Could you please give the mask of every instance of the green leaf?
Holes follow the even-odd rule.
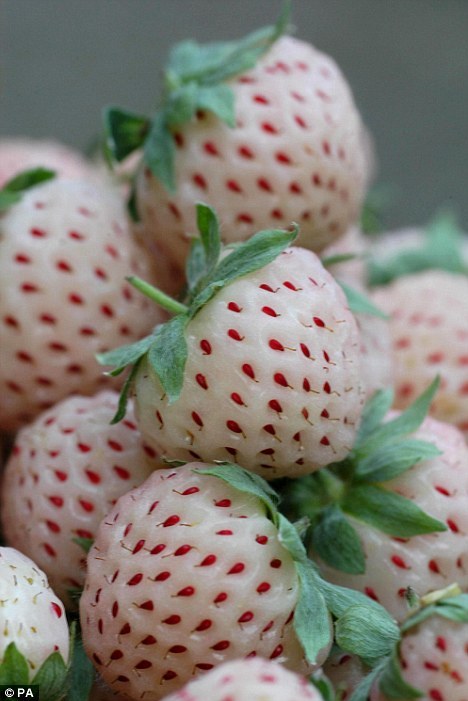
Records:
[[[87,554],[91,548],[94,542],[94,539],[90,538],[77,537],[73,537],[72,540],[75,543]]]
[[[363,458],[357,462],[355,473],[355,479],[370,482],[384,482],[393,479],[422,461],[430,459],[442,453],[435,445],[425,441],[414,439],[407,439],[384,445],[373,453]]]
[[[356,447],[360,446],[368,436],[372,435],[382,421],[393,404],[394,396],[394,391],[389,387],[388,389],[376,391],[366,404],[363,411],[356,441]]]
[[[219,85],[213,85],[199,88],[196,95],[196,105],[198,109],[209,111],[218,117],[222,122],[226,123],[229,127],[234,128],[236,124],[235,113],[235,105],[234,94],[231,88],[226,85],[223,84]]]
[[[2,189],[2,191],[15,192],[22,192],[49,180],[53,179],[56,175],[55,171],[42,167],[38,167],[23,171],[7,182]]]
[[[278,513],[277,528],[278,526],[278,538],[280,542],[291,555],[295,562],[308,563],[308,557],[303,543],[294,525],[280,513]]]
[[[222,462],[210,468],[192,470],[200,474],[218,477],[239,491],[253,496],[261,500],[264,505],[269,516],[273,523],[277,524],[277,506],[279,497],[275,490],[261,477],[234,464],[227,462]]]
[[[422,692],[408,684],[403,678],[398,656],[398,646],[395,646],[391,654],[387,659],[381,670],[379,678],[379,688],[388,699],[395,699],[399,701],[421,698],[425,695]]]
[[[164,107],[164,118],[165,124],[169,127],[178,127],[190,121],[196,112],[197,106],[198,87],[195,81],[182,85],[170,93]]]
[[[148,118],[134,114],[116,107],[109,107],[104,110],[103,119],[104,125],[105,151],[112,161],[121,162],[130,154],[143,146],[150,127],[150,121]]]
[[[58,701],[64,698],[66,693],[67,666],[63,658],[59,652],[54,652],[46,659],[32,679],[31,684],[39,684],[41,696],[49,701]]]
[[[437,615],[457,622],[464,623],[468,623],[468,594],[465,593],[441,599],[429,605],[424,605],[407,618],[401,625],[401,632],[404,633],[419,625],[432,616]]]
[[[338,280],[339,284],[343,290],[346,296],[350,310],[355,314],[364,314],[374,316],[383,319],[388,320],[389,316],[377,307],[365,294],[350,286]]]
[[[328,678],[323,674],[322,670],[318,670],[318,671],[308,679],[319,692],[323,701],[336,701],[335,691],[332,684]]]
[[[344,511],[358,520],[395,537],[411,537],[417,535],[443,531],[447,530],[447,526],[443,523],[426,514],[410,500],[402,496],[373,485],[363,485],[361,486],[352,486],[342,501],[341,506]]]
[[[360,258],[361,256],[360,254],[348,253],[343,254],[337,254],[328,256],[321,258],[321,262],[323,266],[328,268],[343,263]]]
[[[104,366],[114,366],[115,369],[108,374],[116,376],[125,370],[126,367],[135,363],[146,354],[156,338],[156,329],[148,336],[134,343],[125,345],[104,353],[100,353],[96,354],[96,358],[99,363]]]
[[[154,119],[144,145],[144,160],[156,178],[160,180],[170,194],[175,192],[175,174],[174,169],[175,147],[173,135],[166,121],[165,113],[159,112]]]
[[[289,20],[289,3],[286,3],[276,25],[256,30],[238,41],[218,42],[200,45],[193,41],[185,41],[175,46],[171,51],[168,63],[166,82],[168,87],[195,80],[201,85],[211,85],[221,83],[254,66],[258,60],[287,29]]]
[[[360,456],[364,456],[373,452],[384,443],[392,441],[399,437],[408,435],[416,431],[421,425],[428,413],[430,406],[439,386],[440,380],[438,376],[423,393],[403,412],[396,418],[384,423],[373,431],[373,432],[364,442],[360,442],[358,447],[354,452]]]
[[[212,208],[205,204],[200,203],[196,205],[197,221],[197,226],[200,233],[200,237],[205,256],[205,269],[204,274],[207,275],[213,271],[218,261],[221,250],[221,243],[218,219],[216,213]]]
[[[0,190],[0,212],[5,210],[9,208],[20,201],[21,201],[22,197],[20,193],[7,190],[3,189],[4,190]]]
[[[68,690],[67,697],[67,701],[87,701],[94,678],[94,668],[90,660],[84,650],[81,637],[77,637],[74,646],[72,660],[68,674],[67,683]]]
[[[25,685],[29,684],[29,668],[26,658],[18,650],[14,642],[10,642],[3,655],[3,659],[0,665],[0,685]]]
[[[296,226],[293,231],[277,230],[266,230],[256,233],[249,239],[241,243],[228,255],[222,259],[205,281],[206,286],[194,299],[190,307],[191,315],[194,316],[214,295],[217,291],[236,279],[262,268],[277,258],[297,237],[298,231]]]
[[[337,505],[329,505],[322,513],[321,517],[313,530],[312,542],[314,550],[321,559],[333,568],[352,574],[363,574],[365,570],[365,557],[362,545],[357,533]]]
[[[349,607],[359,605],[369,608],[379,613],[382,618],[382,626],[386,626],[390,617],[387,611],[379,604],[361,592],[327,582],[316,573],[317,583],[326,601],[328,608],[335,617],[339,618],[345,614]]]
[[[205,253],[203,245],[200,239],[196,238],[191,240],[189,253],[186,259],[185,270],[185,274],[189,293],[193,295],[194,290],[196,289],[205,273],[206,267]]]
[[[184,373],[187,356],[187,345],[185,337],[185,330],[189,317],[185,314],[179,314],[156,329],[155,338],[148,351],[148,362],[157,375],[167,395],[170,404],[177,400],[181,393],[184,380]]]
[[[137,359],[133,365],[125,381],[120,393],[117,410],[110,423],[112,426],[124,419],[131,390],[132,390],[134,381],[144,356]]]
[[[307,660],[311,663],[315,663],[320,652],[330,645],[332,638],[332,630],[330,617],[324,596],[317,587],[315,576],[311,572],[311,564],[306,561],[296,561],[296,571],[299,579],[300,591],[293,618],[295,632],[303,647]]]
[[[7,182],[0,191],[0,211],[4,211],[21,200],[23,192],[55,177],[55,172],[45,168],[39,167],[23,171]]]
[[[365,606],[356,605],[349,608],[335,623],[335,636],[337,644],[344,650],[366,660],[377,660],[389,654],[395,645],[400,639],[400,631],[396,622],[391,618],[383,619],[381,615]]]

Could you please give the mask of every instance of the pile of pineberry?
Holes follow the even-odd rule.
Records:
[[[373,701],[415,699],[465,701],[468,697],[468,374],[468,291],[466,242],[449,213],[442,213],[426,227],[371,237],[367,230],[372,213],[365,204],[375,173],[374,148],[341,71],[330,57],[289,35],[286,11],[276,23],[237,41],[200,45],[190,40],[175,46],[168,57],[159,108],[150,118],[112,107],[105,110],[101,157],[89,160],[58,143],[19,138],[0,140],[0,424],[2,447],[0,582],[0,685],[39,685],[42,701],[123,699],[139,701]]]

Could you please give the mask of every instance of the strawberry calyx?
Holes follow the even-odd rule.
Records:
[[[105,154],[108,161],[120,161],[139,148],[143,148],[143,161],[170,192],[175,192],[174,156],[176,148],[174,130],[196,117],[197,113],[210,112],[231,127],[235,126],[234,92],[225,82],[253,67],[259,59],[288,28],[289,18],[289,2],[286,2],[276,23],[253,32],[238,41],[215,42],[202,45],[192,40],[184,41],[174,46],[170,52],[164,79],[164,89],[160,108],[151,119],[114,107],[107,108],[104,113]]]
[[[188,287],[186,303],[181,303],[136,277],[128,279],[134,286],[168,311],[175,314],[170,320],[157,326],[150,335],[136,342],[96,356],[100,364],[114,367],[108,374],[114,376],[118,375],[131,365],[131,370],[123,388],[117,413],[113,420],[114,424],[124,417],[127,399],[137,371],[144,357],[148,358],[150,366],[158,377],[171,404],[179,398],[183,386],[185,365],[187,358],[186,328],[191,319],[215,296],[218,291],[237,279],[261,268],[273,261],[294,241],[298,234],[298,227],[294,224],[291,230],[278,230],[274,229],[261,231],[223,255],[218,220],[213,209],[204,204],[197,204],[197,215],[200,237],[193,242],[187,266]]]
[[[363,574],[365,570],[365,554],[359,537],[348,516],[395,537],[407,538],[417,535],[448,530],[447,526],[424,512],[412,501],[385,488],[382,484],[402,474],[418,463],[440,455],[440,450],[431,443],[410,437],[424,420],[439,384],[437,377],[411,406],[394,419],[385,422],[385,417],[393,402],[393,392],[389,390],[378,391],[369,401],[364,410],[361,424],[353,450],[346,459],[284,485],[284,512],[295,518],[307,516],[311,523],[306,539],[313,551],[328,565],[350,574]]]
[[[431,269],[439,269],[458,274],[467,274],[468,270],[463,258],[462,244],[466,237],[460,228],[454,213],[447,210],[439,212],[428,224],[424,231],[424,238],[420,245],[404,249],[392,255],[382,259],[377,256],[368,258],[368,281],[371,286],[379,286],[388,284],[397,278]]]
[[[70,657],[67,663],[58,651],[51,653],[30,679],[30,664],[14,642],[9,643],[3,654],[3,658],[0,664],[0,685],[18,685],[22,686],[33,685],[39,686],[40,696],[48,701],[61,701],[65,698],[70,701],[87,701],[86,700],[94,678],[94,672],[91,663],[84,652],[75,621],[70,627]]]
[[[56,173],[49,169],[40,167],[26,170],[20,173],[6,183],[0,191],[0,212],[7,209],[20,201],[24,192],[31,188],[55,177]]]
[[[357,633],[348,637],[346,643],[348,652],[362,656],[366,659],[371,658],[378,644],[383,656],[388,654],[399,634],[397,624],[382,606],[360,592],[331,584],[322,579],[315,564],[308,558],[306,550],[295,524],[291,523],[278,509],[279,495],[263,478],[232,463],[221,462],[205,469],[196,469],[196,473],[218,477],[236,489],[260,499],[265,507],[267,515],[277,529],[279,541],[293,558],[300,587],[299,597],[294,613],[293,622],[296,634],[303,647],[305,655],[309,662],[314,663],[320,651],[330,645],[332,636],[330,621],[330,614],[338,623],[345,615],[355,627]],[[360,630],[362,616],[367,623],[370,619],[375,623],[373,628],[368,627],[364,644]],[[353,610],[358,610],[361,617],[357,620]]]
[[[406,619],[400,626],[400,633],[392,648],[388,654],[377,661],[367,660],[367,665],[373,669],[360,683],[349,698],[349,701],[367,701],[371,689],[376,685],[386,698],[393,699],[409,700],[422,698],[424,693],[406,682],[404,678],[400,652],[401,642],[405,634],[433,616],[439,616],[461,624],[468,624],[468,594],[462,593],[458,585],[454,584],[440,590],[432,592],[419,600],[414,611],[410,611]],[[336,625],[336,638],[338,645],[346,644],[347,637],[354,634],[344,617]]]

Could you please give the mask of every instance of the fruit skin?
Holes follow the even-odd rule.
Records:
[[[468,530],[468,480],[465,467],[468,463],[468,448],[462,435],[455,427],[428,417],[411,437],[435,444],[443,454],[414,466],[398,477],[385,483],[385,488],[410,499],[426,513],[448,525],[446,531],[412,537],[408,539],[394,538],[349,516],[350,521],[360,536],[366,556],[366,572],[362,575],[353,575],[341,572],[325,565],[321,567],[324,578],[334,583],[362,591],[378,601],[400,622],[405,618],[409,610],[404,595],[405,588],[410,587],[420,596],[441,588],[452,582],[458,582],[463,591],[468,591],[468,552],[466,546],[466,534]]]
[[[79,152],[66,145],[54,140],[44,139],[34,139],[26,137],[10,137],[0,139],[0,189],[11,179],[23,171],[39,167],[43,167],[53,170],[58,174],[69,179],[86,179],[96,176],[95,168]]]
[[[63,605],[49,585],[45,574],[33,561],[15,549],[7,547],[0,547],[0,599],[2,603],[0,607],[0,626],[2,633],[0,640],[0,664],[3,660],[5,650],[11,642],[15,643],[18,650],[27,660],[31,680],[45,660],[54,652],[59,652],[65,663],[69,659],[69,629]]]
[[[94,357],[97,352],[136,340],[150,331],[164,316],[159,309],[133,290],[124,278],[132,272],[152,281],[152,266],[143,251],[131,238],[124,206],[113,188],[82,181],[73,181],[57,178],[27,191],[20,202],[0,215],[0,346],[2,350],[0,373],[0,430],[12,431],[29,422],[41,411],[74,392],[92,394],[110,383]]]
[[[263,659],[257,659],[236,660],[224,663],[199,679],[190,682],[179,691],[164,697],[164,701],[223,701],[286,701],[323,701],[323,697],[314,686],[307,681],[304,677],[300,677],[274,662]]]
[[[467,314],[468,280],[465,276],[438,270],[431,270],[426,272],[405,276],[385,287],[376,290],[372,297],[374,302],[384,311],[390,315],[390,330],[393,342],[395,373],[395,409],[405,409],[438,373],[441,378],[441,384],[430,411],[431,415],[440,420],[455,424],[468,437],[468,354],[466,346],[468,338],[468,318]]]
[[[293,628],[292,616],[298,599],[299,583],[292,557],[279,542],[276,528],[266,515],[264,504],[257,498],[240,492],[217,477],[199,474],[193,470],[209,468],[205,463],[191,463],[178,468],[155,471],[141,486],[121,497],[100,526],[95,543],[89,553],[85,589],[80,601],[80,616],[85,650],[106,682],[114,689],[133,698],[154,701],[180,688],[196,674],[203,673],[227,660],[256,655],[284,663],[287,667],[304,674],[311,670]],[[328,651],[324,650],[317,662],[322,663]]]
[[[422,701],[465,701],[468,697],[468,672],[467,661],[468,639],[468,624],[448,620],[439,616],[433,616],[405,634],[400,645],[400,658],[403,678],[408,683],[423,692]],[[387,701],[387,697],[375,688],[371,696],[372,701]]]
[[[352,448],[364,401],[360,361],[360,339],[355,318],[349,310],[343,291],[312,252],[296,247],[287,249],[268,265],[236,280],[218,292],[186,327],[188,355],[182,392],[178,400],[169,404],[158,378],[146,361],[136,374],[135,389],[136,415],[144,439],[168,458],[234,461],[268,479],[304,474],[345,457]]]
[[[366,674],[365,668],[359,658],[355,655],[350,654],[337,649],[327,659],[323,667],[323,672],[331,683],[336,692],[340,694],[338,697],[339,701],[348,701],[357,686]]]
[[[370,145],[347,82],[332,59],[305,42],[286,36],[279,39],[252,69],[227,82],[234,94],[237,127],[231,128],[210,113],[202,113],[176,132],[176,193],[171,195],[143,164],[137,182],[137,202],[148,247],[156,245],[159,253],[179,269],[183,268],[191,237],[196,236],[195,205],[200,200],[217,208],[225,242],[244,240],[260,229],[287,227],[294,221],[300,225],[299,245],[318,252],[338,237],[357,220],[373,165]]]
[[[34,559],[46,573],[54,590],[68,608],[73,609],[77,607],[76,599],[70,596],[69,590],[83,588],[86,557],[82,547],[73,541],[74,538],[94,539],[99,523],[120,496],[144,481],[152,471],[161,465],[152,449],[143,445],[133,417],[133,406],[129,405],[125,420],[115,425],[109,425],[118,407],[118,393],[108,390],[91,397],[71,396],[37,417],[33,423],[21,429],[16,437],[11,455],[5,467],[1,490],[0,511],[3,533],[7,543]]]

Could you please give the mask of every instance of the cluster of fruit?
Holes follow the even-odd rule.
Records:
[[[373,146],[342,73],[330,57],[289,35],[287,16],[239,41],[200,45],[190,40],[176,46],[169,57],[160,109],[150,119],[111,107],[105,114],[104,160],[93,163],[59,144],[21,139],[0,140],[0,427],[3,452],[0,512],[3,540],[0,550],[0,684],[38,684],[45,701],[127,699],[150,701],[355,701],[423,698],[432,701],[466,701],[468,694],[468,356],[468,294],[463,237],[445,214],[427,229],[371,238],[360,227],[362,207],[374,174]]]

